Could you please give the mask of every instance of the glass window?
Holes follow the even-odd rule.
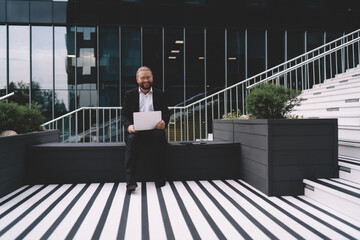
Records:
[[[29,1],[7,1],[7,21],[10,22],[17,22],[28,23],[29,21]]]
[[[130,27],[123,27],[121,34],[121,87],[122,99],[123,99],[125,91],[133,88],[137,86],[136,79],[136,70],[140,67],[141,61],[141,35],[140,28]]]
[[[264,71],[265,69],[265,31],[263,30],[249,30],[248,33],[247,48],[248,46],[248,77],[250,77],[260,73]]]
[[[143,65],[150,67],[153,73],[154,79],[154,87],[163,90],[163,86],[162,57],[162,28],[152,28],[148,27],[143,29]]]
[[[287,31],[287,60],[290,60],[294,58],[303,54],[304,52],[304,32],[300,31],[291,30]],[[292,71],[289,77],[289,83],[291,84],[292,88],[301,89],[303,84],[302,79],[303,73],[301,70]]]
[[[323,80],[323,71],[321,67],[323,63],[323,59],[320,59],[320,61],[316,61],[311,64],[308,65],[307,71],[309,71],[309,87],[310,87],[314,84],[321,83]],[[307,33],[307,51],[313,50],[314,49],[322,45],[323,45],[323,41],[324,37],[323,32],[316,32],[310,31],[308,32]]]
[[[165,90],[170,99],[169,106],[180,105],[184,105],[184,63],[183,59],[184,55],[183,48],[184,41],[182,28],[165,28],[164,54],[165,76]],[[173,50],[177,50],[177,53],[172,52]]]
[[[186,100],[185,105],[189,104],[204,97],[205,95],[204,65],[204,29],[187,29],[186,32],[186,93]]]
[[[228,38],[227,36],[228,44],[227,50],[228,60],[227,65],[228,73],[228,86],[230,86],[245,79],[245,34],[244,30],[228,30]]]
[[[268,62],[268,69],[269,69],[282,63],[285,61],[285,54],[284,49],[285,51],[284,36],[284,31],[276,30],[269,30],[267,34],[267,42]]]
[[[53,2],[53,23],[61,23],[65,24],[67,21],[67,2]]]
[[[334,75],[342,71],[341,68],[342,68],[341,63],[342,62],[341,57],[341,51],[337,51],[337,53],[334,53],[330,55],[330,56],[326,58],[326,67],[327,65],[326,77],[329,78],[336,76]],[[339,38],[343,35],[341,32],[327,32],[326,35],[326,43],[330,43],[330,42]],[[335,44],[332,44],[332,47],[335,47]]]
[[[75,90],[69,87],[69,90],[55,90],[55,104],[54,102],[55,118],[56,118],[65,114],[70,111],[74,110],[75,94]]]
[[[99,48],[99,64],[100,86],[99,90],[100,98],[100,106],[120,106],[120,102],[119,95],[120,91],[119,70],[119,27],[103,27],[98,31],[100,31]]]
[[[52,27],[38,26],[34,27],[33,25],[32,30],[32,89],[53,89],[53,46],[52,31]]]
[[[6,94],[7,82],[7,45],[6,47],[7,41],[7,37],[6,26],[0,25],[0,96],[2,96]]]
[[[52,21],[52,2],[36,1],[30,1],[30,21],[33,23],[51,23]]]
[[[6,7],[5,0],[0,0],[0,22],[5,22],[6,20]]]
[[[225,81],[225,36],[224,29],[206,29],[206,67],[207,71],[206,78],[206,88],[207,95],[209,95],[220,90],[224,88],[226,84]]]
[[[76,63],[74,58],[72,64],[76,66],[77,82],[77,101],[78,107],[91,106],[98,106],[97,87],[97,34],[96,27],[77,27],[76,38],[77,43],[76,48]]]
[[[29,26],[9,26],[9,85],[9,89],[18,89],[18,102],[21,104],[27,104],[29,100],[29,96],[30,72],[30,47]]]
[[[45,122],[50,120],[53,119],[52,112],[53,99],[52,96],[53,90],[48,90],[32,89],[32,103],[37,103],[42,106],[42,113],[44,117],[45,115]]]

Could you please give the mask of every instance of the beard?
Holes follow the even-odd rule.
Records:
[[[148,82],[149,83],[143,83],[140,85],[140,89],[141,88],[145,90],[149,90],[152,86],[152,83]]]

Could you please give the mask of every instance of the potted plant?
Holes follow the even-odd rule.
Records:
[[[337,119],[300,119],[296,116],[291,116],[291,111],[293,107],[300,103],[299,92],[287,89],[283,86],[265,83],[258,85],[247,96],[247,108],[251,119],[214,120],[214,141],[226,141],[239,142],[241,147],[241,160],[240,175],[243,180],[269,196],[300,195],[304,194],[304,186],[302,182],[304,178],[323,178],[338,177],[337,157],[338,153],[338,138]],[[228,128],[222,127],[226,124]]]

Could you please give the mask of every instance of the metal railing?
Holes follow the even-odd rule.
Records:
[[[7,98],[15,94],[14,93],[14,92],[7,94],[1,97],[0,96],[0,100],[6,99]]]
[[[321,83],[326,79],[332,78],[336,75],[344,72],[348,69],[356,67],[360,61],[360,29],[359,29],[292,59],[233,85],[192,103],[182,107],[170,107],[171,114],[170,121],[166,130],[168,141],[192,141],[200,139],[207,139],[212,130],[212,123],[214,119],[221,119],[223,115],[234,112],[239,116],[239,109],[242,114],[246,114],[246,105],[245,100],[248,92],[255,86],[260,83],[270,81],[276,84],[280,84],[293,89],[300,90],[309,89],[315,84]],[[84,142],[88,141],[103,142],[120,142],[124,140],[123,136],[124,130],[120,122],[121,114],[121,107],[116,108],[94,107],[83,107],[58,118],[43,124],[47,129],[60,129],[62,140],[64,142]],[[99,117],[102,113],[102,119]]]

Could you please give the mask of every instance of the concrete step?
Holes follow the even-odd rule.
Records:
[[[346,94],[355,93],[354,89],[359,88],[360,86],[360,85],[357,81],[357,83],[349,86],[344,86],[336,88],[328,89],[313,89],[306,91],[304,90],[300,96],[301,97],[306,98],[315,97],[326,96],[335,95]]]
[[[323,179],[312,180],[304,179],[303,181],[305,185],[305,196],[310,198],[338,211],[360,222],[360,190],[355,187],[340,182],[335,180]]]
[[[339,166],[339,178],[348,181],[350,181],[360,186],[360,159],[343,156],[339,156],[339,162],[338,160]]]
[[[360,141],[357,141],[349,139],[350,140],[344,139],[340,139],[339,137],[339,144],[338,153],[341,157],[342,156],[349,158],[360,159]]]

